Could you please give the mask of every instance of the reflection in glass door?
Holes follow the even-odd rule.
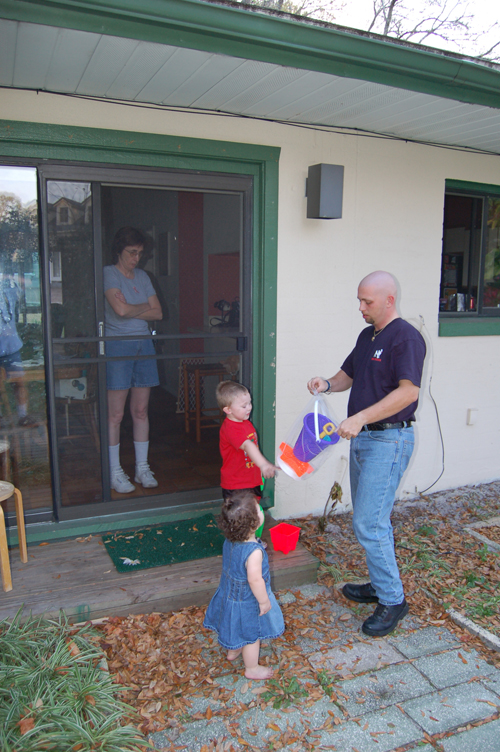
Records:
[[[0,478],[12,482],[22,490],[26,521],[43,521],[52,518],[52,492],[48,442],[42,316],[40,288],[37,178],[34,167],[0,166]],[[6,502],[8,515],[15,518],[13,499]]]
[[[53,412],[52,422],[56,443],[55,461],[58,471],[60,502],[63,507],[93,503],[102,501],[102,481],[98,387],[96,296],[95,288],[92,196],[91,183],[49,180],[46,186],[46,228],[48,243],[49,286],[53,384]]]
[[[47,245],[50,252],[46,272],[50,289],[54,422],[61,511],[78,508],[78,515],[102,513],[95,505],[105,504],[106,513],[136,509],[140,498],[157,507],[219,498],[220,462],[218,447],[219,414],[214,395],[218,380],[232,378],[249,384],[250,328],[249,268],[251,179],[244,178],[158,173],[125,172],[78,168],[85,180],[64,180],[54,167],[46,182]]]

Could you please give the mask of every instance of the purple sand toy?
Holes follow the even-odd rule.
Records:
[[[293,450],[295,456],[300,460],[304,462],[308,462],[329,446],[339,441],[339,437],[336,433],[336,427],[328,417],[320,414],[309,413],[305,415],[301,432],[298,437]],[[315,422],[317,416],[320,439],[316,439]]]

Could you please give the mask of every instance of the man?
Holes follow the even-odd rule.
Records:
[[[393,534],[390,518],[397,488],[410,460],[414,444],[413,428],[426,349],[423,338],[415,328],[400,318],[396,309],[397,288],[394,278],[388,272],[376,271],[364,278],[358,288],[359,311],[369,325],[360,333],[355,347],[336,375],[329,379],[314,377],[308,383],[309,391],[327,393],[351,390],[348,406],[348,417],[339,424],[337,431],[340,436],[350,440],[350,475],[353,510],[353,528],[359,542],[365,550],[370,582],[360,585],[349,583],[344,586],[343,593],[348,599],[363,603],[373,602],[378,604],[374,612],[362,625],[363,632],[371,636],[383,636],[391,632],[409,611],[396,561]]]

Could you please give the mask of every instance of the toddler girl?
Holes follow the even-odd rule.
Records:
[[[260,641],[275,638],[284,633],[284,623],[281,610],[271,590],[268,557],[262,542],[255,537],[255,532],[265,520],[255,495],[249,490],[234,491],[223,503],[219,525],[226,538],[223,547],[223,566],[220,584],[207,609],[203,625],[217,632],[219,643],[228,650],[227,659],[233,662],[241,653],[245,666],[245,676],[250,679],[261,680],[269,678],[273,673],[272,669],[259,664]]]

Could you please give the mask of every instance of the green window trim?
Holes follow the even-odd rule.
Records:
[[[478,194],[482,196],[487,195],[500,195],[500,185],[477,183],[473,182],[456,180],[450,179],[446,179],[445,184],[445,192],[461,191],[474,194]]]
[[[0,120],[0,158],[6,162],[23,164],[26,159],[30,165],[43,160],[160,168],[251,175],[254,181],[253,200],[253,271],[252,275],[253,341],[253,360],[252,365],[254,401],[253,420],[259,432],[261,449],[266,456],[273,458],[275,451],[275,385],[277,269],[278,187],[278,175],[280,148],[233,142],[188,138],[164,135],[37,123]],[[269,488],[270,505],[274,504],[274,484],[268,480],[266,494]]]
[[[444,337],[481,336],[496,336],[500,335],[500,318],[486,317],[482,318],[475,317],[466,319],[464,318],[439,318],[439,331],[438,336]]]

